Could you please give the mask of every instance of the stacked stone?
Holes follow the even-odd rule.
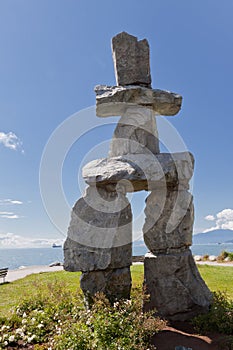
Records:
[[[146,218],[143,230],[145,243],[150,251],[145,257],[144,269],[145,287],[151,298],[143,305],[145,310],[157,309],[159,314],[173,320],[184,320],[208,309],[211,301],[211,294],[201,277],[194,262],[189,248],[192,243],[192,234],[194,214],[192,196],[189,192],[189,182],[193,174],[194,159],[190,152],[174,153],[160,153],[155,114],[170,116],[177,114],[181,107],[182,97],[178,94],[151,88],[151,82],[149,56],[149,46],[147,40],[138,41],[137,38],[123,32],[112,39],[112,47],[117,86],[110,87],[101,85],[96,87],[96,113],[98,117],[121,116],[115,130],[111,144],[108,158],[92,161],[83,168],[83,178],[89,186],[84,197],[77,202],[73,209],[68,235],[64,248],[65,268],[70,271],[82,270],[81,286],[86,296],[92,296],[98,291],[102,291],[112,300],[129,297],[131,284],[130,272],[129,268],[132,260],[132,228],[131,224],[132,218],[130,205],[126,197],[127,192],[134,192],[144,190],[151,192],[147,199],[145,212]]]
[[[130,267],[132,259],[132,218],[131,207],[124,193],[113,191],[109,192],[105,185],[101,188],[92,185],[86,189],[85,196],[77,201],[71,213],[71,221],[68,230],[68,236],[64,245],[64,268],[68,271],[82,271],[80,284],[88,303],[97,292],[102,292],[112,301],[123,298],[128,299],[130,296],[131,282]]]

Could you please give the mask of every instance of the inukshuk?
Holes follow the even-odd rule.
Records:
[[[67,239],[64,246],[65,269],[71,271],[82,271],[81,287],[86,297],[91,297],[98,291],[105,293],[110,300],[130,297],[131,282],[130,269],[132,258],[132,217],[130,204],[126,197],[127,192],[134,192],[144,190],[151,192],[146,200],[145,219],[143,230],[145,243],[150,251],[145,257],[144,266],[144,284],[151,298],[143,304],[145,310],[156,309],[159,314],[173,320],[184,320],[208,309],[211,301],[211,294],[201,277],[198,271],[189,248],[192,243],[192,234],[194,215],[192,196],[189,191],[189,182],[193,173],[194,159],[190,152],[174,153],[160,153],[158,134],[155,115],[174,116],[181,109],[182,97],[178,94],[151,88],[151,81],[149,57],[149,46],[147,40],[138,41],[136,37],[123,32],[111,39],[117,86],[97,86],[95,90],[96,94],[96,113],[98,117],[121,116],[115,130],[111,144],[108,158],[92,161],[83,168],[83,177],[89,186],[84,197],[78,200],[73,209]]]

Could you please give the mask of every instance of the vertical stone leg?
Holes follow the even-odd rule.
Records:
[[[121,156],[129,154],[146,154],[150,153],[157,154],[159,153],[159,143],[157,127],[156,122],[153,111],[147,108],[139,106],[130,106],[126,104],[126,109],[124,114],[119,121],[114,132],[113,138],[110,146],[109,157]]]
[[[112,302],[122,299],[130,299],[131,281],[130,267],[123,267],[125,268],[120,268],[95,271],[88,272],[82,273],[80,283],[81,288],[83,291],[85,296],[88,303],[90,303],[93,296],[98,292],[104,293],[111,303]]]
[[[85,196],[77,201],[71,213],[71,220],[68,232],[68,236],[64,245],[64,268],[68,271],[82,271],[81,286],[85,295],[92,296],[99,291],[103,292],[113,300],[114,299],[129,297],[131,285],[130,268],[132,260],[132,216],[130,204],[124,194],[115,192],[109,192],[102,188],[92,186],[87,188]]]
[[[193,210],[192,195],[187,191],[168,190],[165,201],[160,198],[161,190],[151,192],[146,201],[146,221],[143,229],[145,242],[152,253],[146,254],[144,264],[144,281],[147,292],[150,296],[149,300],[144,303],[144,310],[156,310],[161,315],[171,320],[176,320],[183,321],[191,318],[198,314],[208,310],[211,302],[212,296],[208,288],[199,273],[189,248],[192,242]],[[153,211],[155,217],[153,220]]]

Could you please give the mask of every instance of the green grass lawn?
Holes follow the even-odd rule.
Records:
[[[25,297],[35,294],[38,288],[38,284],[45,284],[52,283],[56,281],[64,284],[64,288],[74,291],[79,290],[79,283],[80,273],[73,273],[62,271],[58,272],[54,272],[35,274],[13,282],[0,285],[0,316],[7,316],[11,308],[16,305]],[[201,274],[206,283],[212,291],[225,291],[229,297],[233,300],[233,267],[210,266],[206,265],[202,265],[198,267]],[[143,279],[143,265],[134,265],[131,267],[133,286],[142,285]]]

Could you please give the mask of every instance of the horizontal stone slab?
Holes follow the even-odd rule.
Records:
[[[95,185],[101,187],[106,187],[108,191],[115,191],[117,186],[122,186],[126,192],[133,192],[143,190],[151,190],[156,189],[159,187],[178,187],[178,189],[187,189],[189,181],[193,175],[194,159],[191,153],[186,152],[185,152],[171,154],[167,153],[161,153],[156,155],[150,154],[130,154],[122,156],[95,160],[84,166],[82,174],[85,181],[90,185]]]
[[[144,107],[153,110],[155,114],[168,116],[172,116],[177,114],[180,110],[182,103],[182,97],[178,94],[172,92],[155,89],[150,89],[145,87],[132,85],[126,86],[113,86],[99,85],[95,87],[96,97],[96,115],[100,117],[121,116],[127,113],[127,109],[131,106],[135,105]]]

